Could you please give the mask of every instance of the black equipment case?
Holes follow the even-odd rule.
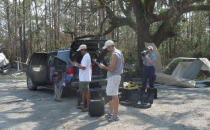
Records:
[[[89,115],[93,117],[97,116],[101,116],[104,115],[105,109],[104,107],[105,103],[104,105],[104,100],[100,99],[94,99],[96,100],[92,99],[91,98],[89,105]]]
[[[128,90],[130,89],[121,89],[120,102],[122,105],[133,106],[139,108],[150,108],[153,103],[153,100],[156,99],[157,99],[157,88],[152,88],[154,89],[147,88],[143,91],[140,86],[140,88],[136,89]],[[138,104],[139,101],[141,101],[141,104]],[[149,103],[150,105],[147,104]]]
[[[89,104],[89,115],[93,117],[98,117],[104,115],[105,111],[105,90],[104,90],[101,88],[91,88],[90,91],[91,98]]]

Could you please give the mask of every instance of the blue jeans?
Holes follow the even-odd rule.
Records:
[[[147,81],[149,78],[149,84],[150,88],[154,88],[154,82],[156,78],[155,74],[155,70],[154,66],[145,66],[143,67],[142,76],[142,88],[145,89],[146,89],[147,85]]]

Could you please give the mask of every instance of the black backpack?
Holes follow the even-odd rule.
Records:
[[[139,92],[140,94],[139,101],[142,103],[140,104],[139,105],[137,101],[137,104],[134,106],[141,108],[150,108],[152,106],[154,98],[155,98],[156,95],[157,97],[157,89],[155,88],[149,88],[143,89],[145,88],[140,88]]]

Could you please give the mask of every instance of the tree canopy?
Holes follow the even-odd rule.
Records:
[[[112,0],[99,0],[101,7],[105,7],[107,14],[107,16],[110,20],[110,27],[103,34],[107,34],[114,30],[114,29],[118,27],[125,26],[125,25],[131,27],[134,31],[138,32],[138,29],[140,29],[142,33],[146,33],[145,40],[145,42],[154,42],[158,47],[165,40],[170,37],[173,37],[175,34],[174,29],[182,17],[181,16],[185,13],[193,11],[209,11],[210,9],[210,4],[205,0],[118,0],[118,3],[123,14],[117,15],[116,15],[110,7],[110,2],[112,2]],[[157,32],[151,33],[149,31],[150,25],[151,25],[157,22],[161,24],[160,25],[156,31]],[[132,16],[132,8],[134,10],[135,20]]]
[[[169,59],[175,56],[187,56],[208,55],[208,51],[210,44],[209,28],[210,23],[209,20],[210,16],[209,12],[210,8],[210,0],[4,0],[0,2],[0,44],[4,46],[6,53],[11,60],[21,56],[24,62],[33,52],[42,51],[49,51],[61,48],[69,48],[75,37],[86,35],[102,36],[117,41],[117,45],[125,54],[127,62],[132,63],[138,60],[141,60],[140,53],[144,48],[145,42],[154,42],[159,49],[165,62]],[[191,49],[186,53],[187,48]]]

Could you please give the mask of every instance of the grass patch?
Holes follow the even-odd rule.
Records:
[[[25,72],[21,72],[21,74],[19,74],[15,71],[17,70],[12,69],[8,71],[7,74],[1,74],[0,72],[0,79],[13,79],[22,80],[26,80],[26,76]]]

